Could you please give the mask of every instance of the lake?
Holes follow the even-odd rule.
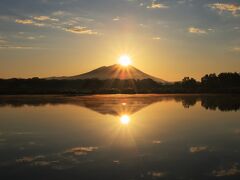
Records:
[[[10,179],[41,180],[101,179],[126,180],[143,179],[205,179],[240,179],[240,95],[234,95],[102,95],[96,96],[0,96],[0,178],[6,180]]]

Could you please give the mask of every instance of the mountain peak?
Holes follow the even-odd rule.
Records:
[[[168,82],[161,79],[147,74],[138,69],[131,65],[127,66],[126,67],[119,64],[112,64],[114,65],[106,66],[102,66],[89,72],[82,74],[74,76],[66,77],[62,77],[56,78],[58,77],[54,77],[54,79],[67,79],[71,80],[78,79],[98,79],[102,80],[111,79],[122,79],[120,80],[129,79],[141,80],[146,79],[151,79],[157,82],[164,83],[164,84]]]

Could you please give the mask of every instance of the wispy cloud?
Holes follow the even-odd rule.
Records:
[[[113,17],[113,21],[119,21],[120,19],[120,17],[118,16],[114,18]]]
[[[153,37],[152,39],[157,41],[161,40],[161,37]]]
[[[152,1],[151,5],[147,6],[147,8],[152,9],[161,9],[170,8],[168,6],[161,3],[159,3],[154,0],[155,1]]]
[[[93,35],[98,35],[99,33],[90,29],[86,28],[88,27],[75,26],[75,27],[64,28],[65,31],[78,34],[82,34]]]
[[[35,40],[36,38],[37,37],[30,36],[26,38],[29,40]]]
[[[220,11],[220,13],[224,11],[230,12],[234,15],[235,15],[238,13],[236,12],[240,10],[240,5],[228,3],[215,3],[213,4],[209,4],[208,6],[213,9],[215,9],[219,11]]]
[[[28,46],[20,46],[5,44],[6,45],[2,44],[2,46],[0,43],[0,49],[16,49],[23,50],[36,49],[36,48]]]
[[[19,24],[33,24],[34,22],[30,19],[16,19],[15,22]]]
[[[54,16],[62,16],[67,14],[65,13],[67,12],[63,11],[58,10],[60,11],[56,11],[51,14]]]
[[[206,30],[195,27],[191,27],[189,28],[188,29],[189,34],[190,33],[197,34],[207,34],[207,31]]]
[[[0,20],[7,21],[13,20],[11,19],[14,17],[4,15],[0,15]]]
[[[233,50],[235,52],[239,52],[240,54],[240,47],[234,47]]]
[[[53,21],[59,21],[59,20],[55,18],[51,18],[48,16],[36,16],[32,18],[35,20],[40,21],[44,21],[48,20]]]
[[[15,22],[19,24],[28,25],[32,25],[40,27],[45,26],[45,24],[36,22],[30,19],[16,19]]]
[[[14,50],[12,49],[19,50],[28,50],[33,49],[37,49],[39,48],[35,47],[23,45],[21,44],[20,46],[18,43],[12,42],[5,38],[1,37],[0,38],[0,50]],[[30,36],[28,38],[32,40],[34,40],[31,38],[35,38]]]
[[[68,14],[66,18],[65,16],[61,22],[59,19],[51,17],[52,16],[31,16],[30,18],[22,19],[17,19],[14,21],[18,24],[26,25],[30,25],[40,27],[46,27],[54,29],[62,30],[68,32],[74,33],[76,34],[95,35],[100,35],[100,33],[91,29],[92,28],[88,28],[88,25],[94,21],[93,19],[82,17],[75,17],[71,14]],[[62,11],[58,11],[53,13],[56,15],[62,15],[63,13]],[[78,25],[80,24],[84,24],[84,26]]]
[[[12,37],[20,39],[35,40],[42,39],[46,37],[43,35],[36,35],[36,33],[31,33],[23,32],[19,32],[15,35],[12,35]]]
[[[2,37],[0,35],[0,46],[2,44],[6,44],[8,41]]]

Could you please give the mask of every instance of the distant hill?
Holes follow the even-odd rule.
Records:
[[[101,80],[114,79],[122,79],[120,80],[129,79],[141,80],[146,79],[151,79],[157,82],[165,84],[168,83],[168,82],[164,80],[147,74],[141,71],[133,66],[124,67],[120,65],[116,64],[115,65],[107,66],[103,66],[101,67],[86,73],[74,76],[64,77],[51,77],[46,79],[50,79],[68,80],[87,79],[97,79]]]

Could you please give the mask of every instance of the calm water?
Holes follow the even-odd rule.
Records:
[[[67,97],[61,96],[0,96],[0,179],[62,180],[81,179],[111,179],[116,180],[153,179],[240,179],[240,96],[228,96],[220,95],[216,96],[210,95],[206,96],[190,95],[185,96],[175,95],[113,95],[109,96]]]

